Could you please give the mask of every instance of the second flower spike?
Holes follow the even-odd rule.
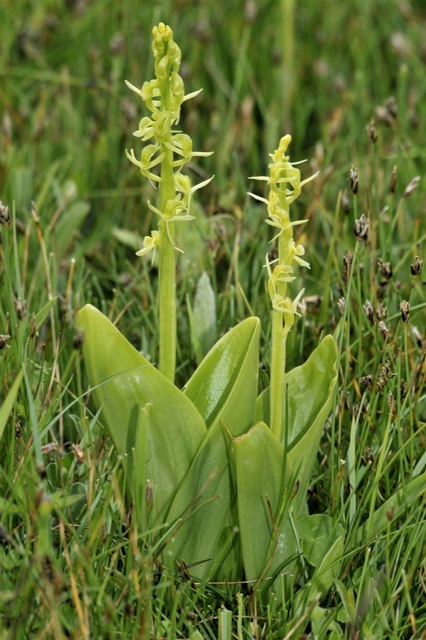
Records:
[[[270,177],[254,177],[253,179],[266,181],[269,187],[268,198],[263,198],[251,193],[253,197],[261,201],[267,205],[268,217],[265,222],[279,231],[272,240],[276,239],[278,244],[278,258],[271,262],[266,256],[266,265],[268,273],[268,292],[271,298],[272,314],[271,376],[270,381],[271,390],[270,401],[271,429],[280,440],[283,432],[282,402],[284,378],[286,366],[286,342],[288,333],[294,324],[298,304],[304,292],[303,288],[292,300],[287,294],[288,284],[295,280],[293,264],[295,262],[300,266],[310,268],[309,263],[303,259],[306,249],[300,244],[296,245],[293,236],[293,227],[305,223],[306,220],[290,221],[290,205],[300,196],[303,185],[317,177],[317,173],[302,181],[300,171],[290,160],[287,151],[292,139],[290,135],[285,135],[280,141],[278,148],[271,156],[273,162],[269,164]]]

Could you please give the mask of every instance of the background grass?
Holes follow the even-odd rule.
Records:
[[[305,634],[321,638],[426,638],[425,497],[406,504],[404,515],[377,538],[356,539],[356,527],[407,482],[425,472],[425,314],[424,271],[414,279],[409,268],[416,256],[425,257],[425,58],[426,8],[423,0],[305,0],[296,4],[293,24],[289,1],[228,2],[224,11],[214,1],[0,0],[0,198],[10,209],[11,223],[0,231],[0,345],[0,621],[2,638],[186,638],[198,631],[203,638],[296,638]],[[300,364],[324,333],[334,333],[340,349],[340,375],[333,413],[326,427],[310,492],[310,510],[328,514],[347,529],[346,552],[338,582],[315,608],[308,597],[311,568],[294,588],[304,605],[302,614],[286,584],[276,591],[244,585],[193,585],[182,568],[157,566],[153,549],[144,549],[126,512],[118,463],[94,416],[79,348],[81,339],[73,323],[76,310],[90,301],[110,316],[136,347],[156,362],[158,348],[155,309],[156,269],[133,255],[153,223],[145,201],[153,194],[124,155],[144,108],[124,86],[124,78],[137,85],[152,77],[151,29],[160,19],[170,24],[182,51],[182,72],[188,92],[204,87],[201,96],[185,106],[181,128],[193,137],[195,149],[216,152],[191,168],[201,179],[215,173],[215,180],[197,196],[195,224],[181,231],[178,245],[186,248],[179,267],[179,383],[183,383],[196,366],[185,302],[193,300],[198,279],[207,270],[215,293],[219,334],[253,312],[262,319],[263,341],[260,383],[265,387],[268,377],[268,311],[263,264],[270,236],[263,208],[245,195],[256,187],[246,176],[265,174],[269,157],[284,132],[292,133],[291,157],[311,159],[303,168],[305,176],[320,168],[321,174],[294,206],[293,214],[311,220],[302,230],[311,270],[304,280],[306,309],[291,335],[290,364]],[[368,240],[357,240],[352,228],[363,212],[370,220]],[[352,195],[347,176],[353,164],[359,173],[359,194]],[[412,306],[407,323],[401,319],[400,305],[405,299]],[[374,117],[377,140],[374,144],[366,128]],[[416,175],[422,178],[410,195],[405,190]]]

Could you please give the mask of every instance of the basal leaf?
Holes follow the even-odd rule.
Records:
[[[169,513],[169,523],[181,517],[182,523],[173,542],[173,553],[175,557],[194,567],[190,572],[196,577],[205,580],[217,578],[219,573],[222,579],[236,579],[237,557],[231,564],[233,568],[230,574],[225,574],[221,567],[232,547],[233,539],[238,526],[235,501],[233,496],[227,450],[221,426],[217,421],[208,431],[185,478],[180,486]]]
[[[279,567],[287,571],[294,566],[297,553],[296,540],[288,514],[291,503],[294,486],[291,470],[284,448],[265,423],[259,422],[248,433],[232,439],[230,443],[230,454],[232,459],[236,486],[241,546],[245,575],[248,580],[255,580],[264,577],[272,576]]]
[[[337,350],[332,336],[326,336],[304,364],[289,371],[285,377],[285,392],[283,398],[283,416],[287,418],[287,426],[282,431],[286,434],[288,450],[292,448],[303,436],[310,427],[316,418],[319,410],[325,403],[334,387],[336,379],[336,372]],[[267,389],[257,398],[255,420],[264,420],[268,425],[270,421],[269,410],[269,389]]]
[[[334,341],[331,336],[327,336],[314,351],[304,364],[292,370],[285,376],[286,386],[286,391],[283,398],[283,415],[287,417],[283,431],[288,450],[288,460],[297,476],[299,483],[299,488],[295,502],[295,515],[300,514],[306,498],[305,496],[316,457],[322,431],[330,409],[337,376],[336,368],[337,350]],[[269,418],[269,388],[257,399],[255,414],[257,420],[264,419],[266,422]]]
[[[196,334],[200,349],[203,356],[212,348],[215,343],[217,334],[216,302],[214,293],[207,273],[203,272],[198,282],[193,307],[193,318],[194,324],[193,329]]]
[[[299,516],[297,522],[297,532],[302,541],[302,548],[305,559],[312,565],[318,567],[337,538],[344,537],[345,531],[343,527],[338,523],[334,522],[331,517],[321,513],[317,514]]]
[[[257,389],[258,363],[258,355],[260,328],[260,321],[254,316],[243,321],[223,336],[209,352],[186,385],[184,389],[184,393],[198,409],[208,427],[221,420],[233,435],[239,435],[252,425]]]
[[[193,574],[203,579],[212,578],[219,572],[224,578],[226,570],[223,564],[228,553],[235,553],[233,542],[237,525],[236,506],[232,490],[227,448],[223,433],[223,425],[234,435],[243,433],[252,423],[257,387],[258,362],[259,322],[258,318],[249,318],[228,332],[213,348],[205,358],[186,386],[184,391],[201,413],[209,429],[183,482],[173,503],[169,516],[169,521],[183,516],[184,522],[175,538],[174,544],[176,557],[181,557],[187,564],[200,563],[195,566]],[[233,564],[234,576],[238,561],[236,555]],[[231,579],[231,575],[227,573],[226,578]]]
[[[77,323],[85,332],[83,353],[89,379],[97,404],[102,407],[102,419],[119,453],[128,455],[130,460],[134,459],[133,448],[140,452],[145,438],[147,451],[145,463],[146,479],[153,491],[153,518],[163,519],[171,501],[190,465],[206,431],[205,425],[199,413],[190,400],[168,380],[132,346],[105,316],[91,305],[87,305],[78,314]],[[140,428],[149,430],[147,434],[137,434],[138,423]],[[141,414],[144,410],[148,414],[141,422]]]
[[[312,583],[310,588],[308,600],[314,599],[319,594],[326,594],[333,584],[334,580],[338,575],[340,566],[344,551],[344,540],[343,536],[339,536],[332,544],[325,554],[315,571],[312,579]]]

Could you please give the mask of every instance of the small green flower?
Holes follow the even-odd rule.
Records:
[[[135,253],[136,255],[141,256],[147,255],[149,252],[154,251],[152,261],[153,263],[155,256],[155,252],[158,247],[160,234],[159,231],[153,230],[150,236],[145,236],[143,242],[143,248]]]

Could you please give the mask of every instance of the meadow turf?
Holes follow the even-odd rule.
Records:
[[[0,0],[0,201],[0,381],[0,639],[53,638],[333,639],[426,638],[426,523],[424,474],[426,470],[425,266],[426,212],[425,178],[426,156],[426,4],[421,0],[246,0],[157,0]],[[214,174],[216,179],[194,197],[195,222],[179,231],[178,312],[177,384],[181,386],[197,366],[188,313],[202,272],[208,273],[215,295],[218,337],[248,315],[257,315],[262,321],[260,389],[268,385],[270,300],[265,290],[265,256],[271,236],[263,206],[246,195],[261,188],[247,177],[266,174],[270,154],[284,133],[292,134],[291,158],[308,158],[301,175],[321,171],[294,206],[293,215],[310,221],[299,229],[311,268],[297,284],[306,288],[301,315],[289,338],[289,367],[302,363],[324,335],[333,334],[339,349],[339,377],[332,411],[325,427],[309,492],[310,512],[327,514],[345,529],[345,554],[332,588],[315,600],[310,589],[311,566],[294,585],[284,575],[280,584],[197,584],[182,566],[164,566],[132,520],[123,490],[120,462],[101,428],[87,381],[74,314],[88,301],[103,311],[144,355],[157,363],[156,267],[134,254],[155,223],[145,203],[154,193],[125,155],[125,149],[139,144],[131,136],[146,110],[124,84],[125,79],[138,86],[152,77],[151,28],[161,20],[170,25],[182,51],[182,74],[187,91],[204,90],[182,110],[182,130],[190,134],[196,150],[215,151],[190,171],[198,182]],[[375,531],[372,514],[383,505],[389,524]],[[403,487],[418,478],[420,490],[407,496]],[[395,497],[399,516],[394,519],[387,501]]]

